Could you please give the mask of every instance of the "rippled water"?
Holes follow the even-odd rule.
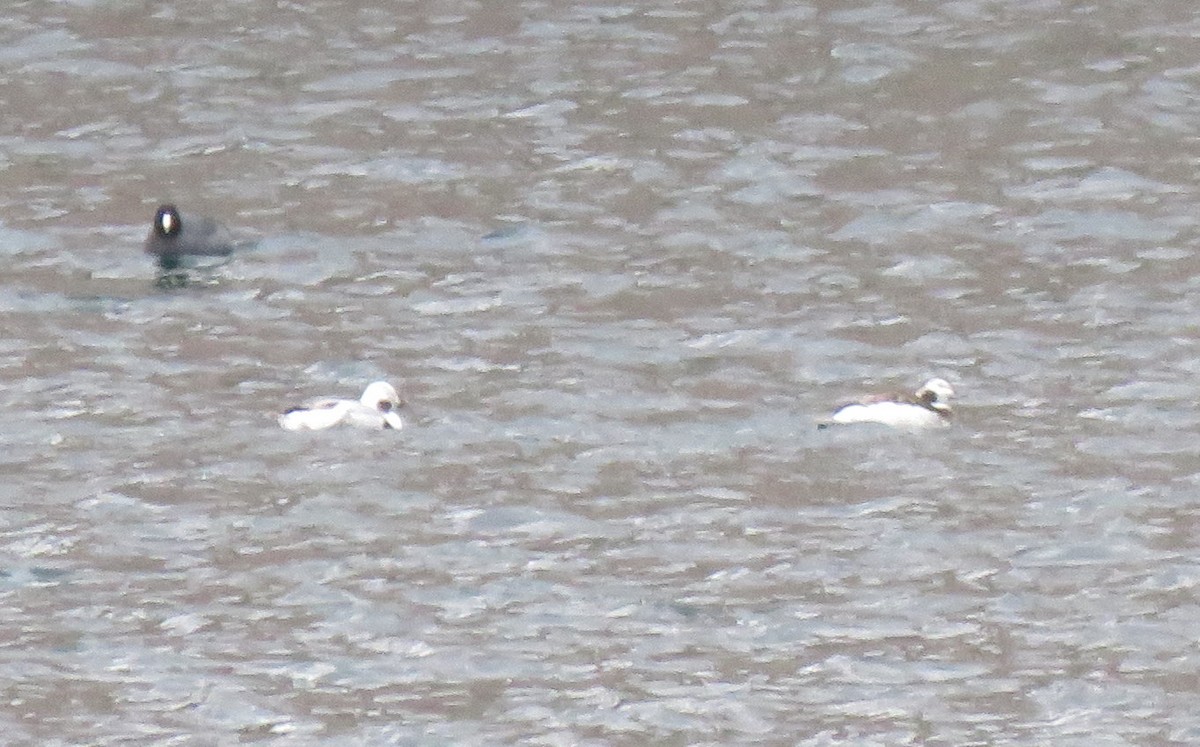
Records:
[[[0,728],[6,744],[427,744],[1180,745],[1197,743],[1198,540],[1196,154],[1200,109],[1200,22],[1191,3],[946,2],[565,4],[224,2],[205,7],[79,1],[15,4],[0,22],[0,321],[2,524],[0,531]],[[260,243],[207,282],[161,290],[140,247],[156,204],[167,199],[219,217]],[[946,376],[960,393],[955,427],[917,438],[867,428],[817,432],[814,422],[861,389],[914,387],[930,375]],[[285,434],[274,416],[313,394],[355,395],[376,377],[403,385],[408,427],[398,432]]]

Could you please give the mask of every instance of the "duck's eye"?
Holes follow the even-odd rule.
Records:
[[[392,411],[393,405],[390,401],[386,400],[380,400],[377,406],[380,411],[386,413]]]

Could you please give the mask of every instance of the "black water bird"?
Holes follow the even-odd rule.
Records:
[[[227,260],[236,250],[252,243],[235,237],[229,229],[212,218],[181,213],[174,204],[162,204],[156,211],[151,229],[144,243],[145,252],[155,257],[160,270],[168,274],[194,267],[215,265]]]

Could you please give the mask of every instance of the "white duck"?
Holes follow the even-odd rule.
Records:
[[[378,381],[368,386],[359,400],[325,398],[310,402],[300,407],[290,409],[279,417],[279,423],[285,430],[320,430],[343,424],[364,428],[387,429],[402,429],[402,422],[396,411],[402,404],[395,389],[389,383]]]
[[[842,406],[835,411],[828,422],[819,425],[823,428],[830,424],[875,423],[910,430],[949,425],[952,411],[948,401],[954,394],[954,390],[946,380],[936,377],[926,382],[912,395],[897,394],[887,395],[872,395]]]

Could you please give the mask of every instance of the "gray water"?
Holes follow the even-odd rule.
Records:
[[[9,745],[499,745],[1184,745],[1200,743],[1200,563],[1197,165],[1200,161],[1200,21],[1193,2],[600,3],[220,2],[204,5],[80,0],[10,4],[0,24],[0,409],[0,733]],[[156,204],[169,199],[259,239],[258,247],[183,290],[160,289],[141,246]],[[814,424],[848,395],[916,385],[939,374],[958,389],[955,427],[917,437],[869,428],[817,431]],[[352,396],[378,377],[400,385],[407,401],[402,432],[285,433],[275,415],[313,395]]]

